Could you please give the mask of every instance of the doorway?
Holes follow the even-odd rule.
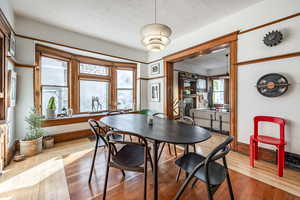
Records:
[[[199,56],[209,54],[210,52],[217,51],[221,49],[228,49],[229,63],[229,69],[228,73],[229,77],[229,85],[228,89],[230,117],[229,128],[229,134],[235,138],[232,145],[233,150],[237,150],[237,64],[237,36],[238,32],[234,32],[223,36],[201,44],[195,46],[164,57],[164,64],[166,76],[165,79],[166,88],[165,93],[166,93],[165,104],[165,112],[169,118],[174,119],[174,90],[173,86],[174,82],[174,65],[179,62]]]

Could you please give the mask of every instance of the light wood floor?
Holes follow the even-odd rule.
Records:
[[[42,154],[29,158],[24,161],[17,163],[13,162],[6,168],[4,173],[0,178],[0,199],[18,199],[33,200],[40,199],[44,200],[51,199],[57,200],[72,199],[101,199],[105,169],[105,152],[101,148],[97,155],[96,166],[91,185],[87,184],[93,148],[93,143],[87,139],[81,139],[63,143],[56,144],[55,148],[45,150]],[[251,200],[260,199],[300,199],[300,173],[295,171],[285,169],[283,178],[277,177],[276,165],[262,161],[256,161],[256,168],[250,168],[248,157],[235,152],[231,152],[228,157],[231,178],[236,199],[247,199]],[[108,195],[107,199],[131,199],[142,199],[143,175],[132,172],[126,172],[125,181],[119,170],[112,169],[110,175],[108,187]],[[183,181],[183,175],[177,184],[175,180],[177,169],[174,164],[174,156],[169,155],[166,148],[159,165],[159,191],[160,199],[172,199],[176,193]],[[207,199],[206,190],[203,184],[199,182],[194,189],[189,187],[185,193],[183,199]],[[197,152],[205,155],[225,138],[220,135],[215,135],[211,139],[206,142],[197,145]],[[226,184],[223,184],[215,194],[215,199],[229,199]],[[152,199],[152,175],[149,168],[148,189],[148,199]]]

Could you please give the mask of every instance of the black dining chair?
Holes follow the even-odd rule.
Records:
[[[100,147],[104,147],[104,148],[108,146],[108,142],[107,144],[105,137],[106,133],[107,132],[106,127],[102,126],[101,125],[98,121],[93,119],[89,119],[88,122],[90,126],[90,128],[96,140],[95,144],[93,157],[91,166],[90,170],[89,179],[88,183],[89,182],[90,184],[94,168],[95,161],[97,153],[98,148]],[[123,140],[123,137],[120,135],[113,135],[112,134],[111,139],[116,140]]]
[[[176,121],[180,122],[178,123],[183,123],[193,126],[195,126],[195,122],[192,117],[187,116],[183,116],[182,119]],[[178,144],[178,146],[182,147],[184,150],[184,154],[188,153],[188,146],[183,144]],[[178,182],[181,172],[181,168],[179,168],[177,173],[176,180]],[[196,153],[196,144],[191,145],[193,146],[193,150],[195,151],[192,151]],[[177,156],[176,145],[174,144],[175,155],[177,159]]]
[[[198,180],[200,180],[206,183],[208,194],[208,199],[211,200],[213,199],[213,195],[226,178],[228,187],[231,200],[234,200],[234,196],[230,179],[226,160],[226,156],[230,151],[229,144],[233,141],[233,137],[229,135],[226,140],[211,151],[207,157],[191,152],[184,155],[182,157],[175,161],[175,164],[181,168],[189,174],[180,188],[175,197],[174,200],[179,200],[185,189],[194,176]],[[222,159],[223,165],[217,162],[215,162],[220,159]]]
[[[164,142],[160,142],[159,144],[158,142],[158,145],[160,148],[158,156],[158,160],[159,160],[161,156],[165,146],[167,143],[169,154],[172,155],[171,149],[171,145],[168,143]],[[151,115],[154,117],[158,117],[164,119],[168,118],[167,117],[164,113],[155,113]],[[174,149],[175,153],[176,151],[175,147],[176,148],[174,144]]]
[[[106,196],[107,185],[110,167],[117,168],[121,170],[132,171],[144,173],[144,200],[147,196],[147,163],[149,160],[153,171],[153,165],[151,157],[150,152],[146,139],[138,135],[130,133],[117,131],[108,132],[106,137],[108,144],[108,156],[107,160],[105,180],[104,187],[103,200],[105,200]],[[113,134],[119,134],[131,136],[136,138],[141,142],[121,141],[116,141],[110,139]],[[123,145],[118,151],[117,145]]]

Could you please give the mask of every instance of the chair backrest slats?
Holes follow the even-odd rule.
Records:
[[[207,182],[210,183],[209,180],[209,167],[210,163],[222,158],[223,159],[223,163],[226,169],[227,167],[225,156],[230,152],[230,149],[229,144],[233,141],[233,137],[232,136],[228,136],[225,140],[224,142],[219,145],[214,149],[210,152],[205,161],[204,168],[205,166],[205,174]]]
[[[93,119],[89,119],[88,122],[90,126],[92,132],[95,136],[97,140],[98,138],[102,139],[104,141],[105,145],[108,145],[106,140],[102,134],[101,135],[101,131],[104,135],[105,133],[104,127],[103,129],[99,124],[98,121],[97,121]]]
[[[257,137],[259,134],[258,127],[259,129],[259,122],[269,122],[277,124],[280,126],[280,139],[282,143],[284,143],[285,133],[285,120],[283,118],[268,116],[255,116],[253,120],[254,120],[254,138],[258,138]]]

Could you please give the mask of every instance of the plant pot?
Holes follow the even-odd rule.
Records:
[[[40,137],[40,138],[33,140],[23,141],[25,140],[20,140],[20,154],[27,156],[32,156],[42,152],[43,137]]]
[[[43,138],[43,146],[45,149],[52,148],[54,145],[54,137],[50,136],[47,136]]]
[[[49,119],[55,119],[56,117],[56,110],[48,109],[46,111],[46,118]]]

